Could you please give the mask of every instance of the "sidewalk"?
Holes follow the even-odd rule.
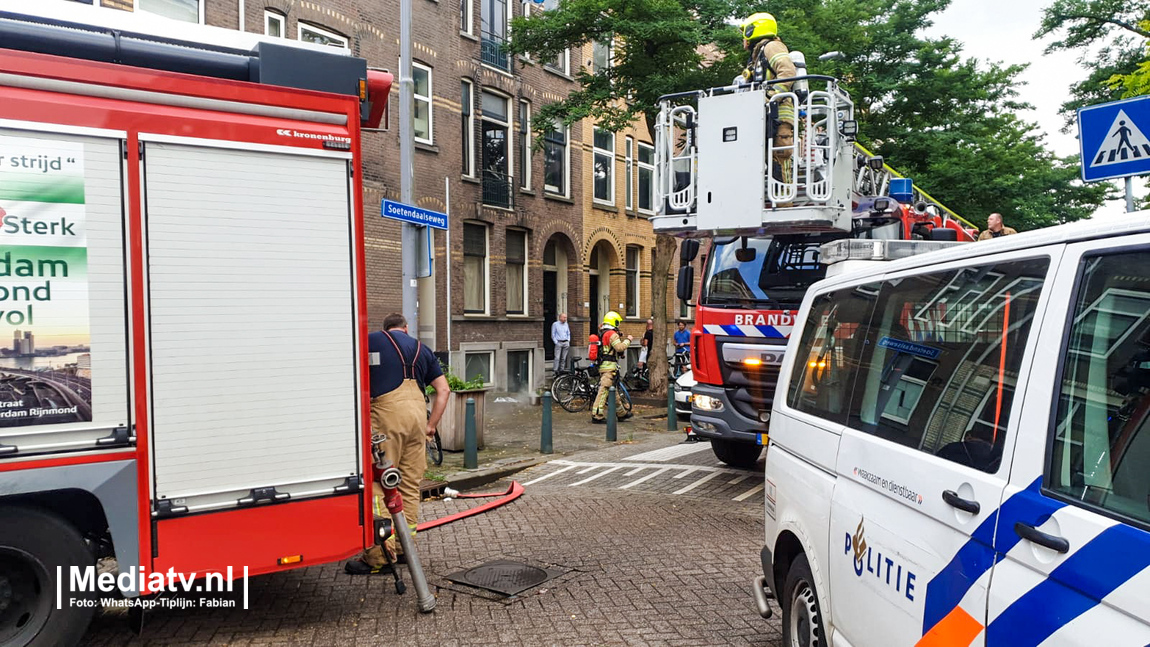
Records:
[[[531,406],[524,395],[499,395],[488,393],[484,446],[478,451],[478,470],[464,470],[464,452],[445,452],[442,466],[429,465],[423,488],[445,482],[455,490],[474,487],[543,462],[583,451],[606,448],[613,445],[606,440],[607,425],[591,424],[589,410],[571,414],[554,403],[552,407],[552,433],[554,453],[547,455],[540,453],[542,406]],[[678,422],[678,431],[667,431],[666,408],[635,403],[633,418],[617,423],[617,444],[638,442],[657,435],[675,435],[682,438],[685,422]],[[497,401],[509,398],[517,402]]]

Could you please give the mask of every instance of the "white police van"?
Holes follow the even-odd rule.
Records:
[[[772,419],[766,465],[766,539],[755,594],[760,613],[769,617],[768,595],[773,590],[782,609],[784,644],[805,646],[1038,645],[1144,646],[1150,644],[1150,211],[1114,219],[1082,222],[916,256],[825,279],[808,292],[788,348]]]

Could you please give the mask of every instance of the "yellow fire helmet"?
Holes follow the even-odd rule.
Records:
[[[610,311],[603,317],[603,324],[614,328],[618,328],[622,321],[622,317],[615,311]]]
[[[740,31],[745,41],[756,41],[765,38],[772,38],[777,37],[778,33],[777,24],[776,20],[772,14],[761,12],[752,15],[745,19],[740,25]]]

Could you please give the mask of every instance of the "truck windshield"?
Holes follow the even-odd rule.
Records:
[[[741,240],[713,245],[704,284],[703,304],[718,306],[732,304],[744,307],[797,307],[811,284],[825,277],[826,267],[818,262],[819,246],[823,241],[770,238],[760,238],[746,240],[747,250],[754,250],[753,259],[741,261],[735,256],[743,246]],[[743,253],[744,258],[751,256],[749,251]]]

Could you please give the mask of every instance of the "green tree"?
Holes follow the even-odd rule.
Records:
[[[574,74],[580,86],[566,98],[538,109],[534,127],[541,135],[556,119],[568,125],[592,117],[601,127],[617,132],[641,119],[653,139],[659,97],[666,94],[728,84],[742,67],[738,60],[723,55],[722,48],[732,49],[738,42],[736,30],[726,21],[732,15],[729,0],[561,0],[556,8],[512,21],[510,52],[530,55],[536,60],[551,60],[568,48],[577,48],[593,41],[614,41],[612,66],[596,75],[582,67]],[[658,234],[652,260],[652,309],[659,321],[666,315],[668,274],[678,245],[673,237]],[[664,353],[650,353],[651,390],[657,394],[666,393],[668,368]],[[666,347],[666,325],[657,325],[654,330],[653,349]]]

